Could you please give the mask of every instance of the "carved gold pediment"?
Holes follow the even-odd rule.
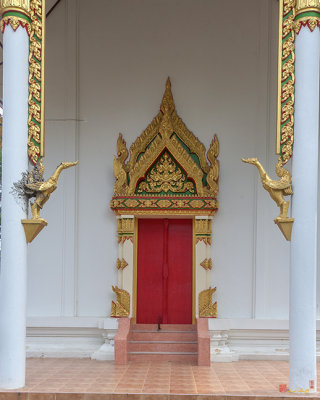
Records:
[[[207,154],[205,147],[187,128],[181,118],[177,115],[171,89],[170,79],[168,78],[165,91],[159,112],[152,122],[130,147],[130,157],[128,161],[129,153],[124,139],[120,133],[117,143],[117,155],[114,159],[114,172],[116,180],[114,187],[114,196],[110,206],[117,213],[124,213],[126,207],[130,207],[130,212],[142,210],[148,197],[160,196],[163,201],[165,196],[169,199],[165,203],[159,200],[156,207],[150,198],[147,203],[153,209],[172,210],[172,197],[182,200],[198,198],[199,202],[179,203],[185,206],[185,210],[190,210],[195,214],[205,215],[214,213],[217,208],[216,198],[218,193],[219,163],[217,159],[219,152],[219,143],[217,137],[213,139]],[[208,210],[208,201],[211,205]]]

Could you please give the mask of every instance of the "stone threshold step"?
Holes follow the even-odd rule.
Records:
[[[194,334],[197,332],[195,331],[186,331],[182,330],[178,331],[179,330],[162,330],[162,329],[158,331],[150,330],[138,330],[132,329],[131,332],[134,333],[171,333],[177,333],[190,334]]]
[[[129,352],[129,354],[134,355],[140,354],[143,355],[152,354],[161,355],[159,354],[168,355],[196,355],[199,353],[195,352]]]
[[[130,343],[143,344],[196,344],[199,342],[195,341],[150,341],[138,341],[132,340],[128,342]]]

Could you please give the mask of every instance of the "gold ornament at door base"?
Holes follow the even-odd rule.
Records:
[[[122,289],[120,289],[116,286],[112,286],[112,290],[116,295],[116,302],[115,304],[112,300],[111,311],[111,317],[128,317],[130,313],[130,294],[126,291]]]
[[[217,302],[213,303],[212,301],[212,297],[215,292],[216,292],[216,288],[212,288],[210,287],[209,289],[202,291],[199,295],[199,317],[211,317],[216,318],[217,316]]]

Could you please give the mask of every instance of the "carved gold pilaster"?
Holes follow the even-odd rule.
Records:
[[[196,243],[200,241],[204,241],[206,243],[211,244],[212,223],[212,219],[200,219],[200,217],[195,219],[195,231]]]
[[[133,216],[128,217],[124,216],[117,219],[118,244],[119,243],[123,243],[127,240],[131,240],[132,243],[134,239],[134,227],[135,221]]]

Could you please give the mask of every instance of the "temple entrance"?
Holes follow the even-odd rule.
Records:
[[[139,219],[138,226],[137,283],[137,323],[154,324],[192,324],[192,289],[193,275],[192,271],[193,259],[193,232],[191,219]]]

